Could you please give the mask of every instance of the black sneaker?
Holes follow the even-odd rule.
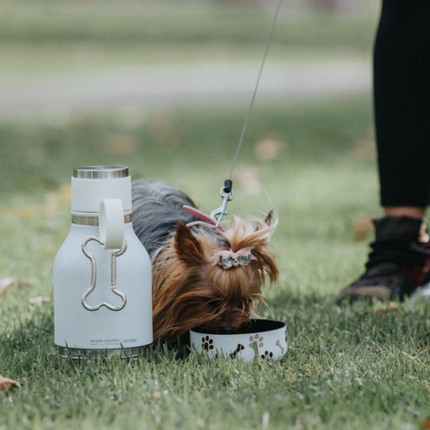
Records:
[[[379,220],[374,220],[376,241],[371,244],[372,251],[366,264],[366,272],[354,282],[342,290],[336,300],[337,304],[347,301],[351,303],[357,300],[371,300],[375,298],[382,301],[397,300],[402,300],[413,293],[419,285],[423,283],[429,270],[430,250],[426,244],[428,239],[422,219],[402,216],[400,217],[386,217]]]

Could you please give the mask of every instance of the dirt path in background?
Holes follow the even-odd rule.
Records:
[[[223,107],[244,99],[250,99],[257,76],[259,63],[216,63],[179,64],[122,69],[96,70],[80,71],[75,73],[41,77],[35,80],[10,83],[0,81],[0,117],[5,119],[29,117],[69,112],[110,110],[129,105],[138,105],[148,109],[174,105],[201,103]],[[291,62],[268,63],[263,73],[257,99],[287,102],[305,98],[343,94],[353,94],[371,91],[371,74],[370,63],[356,59],[348,61]]]

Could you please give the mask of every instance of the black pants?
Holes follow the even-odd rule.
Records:
[[[374,97],[375,119],[382,206],[413,206],[426,207],[430,202],[430,0],[383,0],[381,17],[375,43],[374,58]]]

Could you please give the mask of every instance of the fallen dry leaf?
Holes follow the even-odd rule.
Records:
[[[390,302],[388,309],[391,312],[397,311],[398,309],[398,304],[393,302]]]
[[[376,148],[374,140],[361,140],[356,142],[354,146],[350,152],[350,158],[355,161],[369,160],[371,161],[375,160],[376,156]]]
[[[425,419],[420,425],[420,428],[424,430],[430,430],[430,418]]]
[[[262,161],[273,161],[277,160],[281,156],[285,154],[287,150],[287,143],[279,138],[271,136],[268,136],[255,144],[254,149],[254,153],[257,158]]]
[[[138,150],[138,142],[136,138],[132,135],[128,135],[119,135],[113,136],[109,139],[108,144],[110,151],[114,154],[118,155],[122,155],[135,154]]]
[[[391,302],[387,305],[389,306],[379,307],[375,307],[373,311],[374,311],[375,314],[386,313],[390,312],[394,312],[398,310],[398,306],[395,302]]]
[[[374,228],[374,226],[370,218],[366,217],[362,217],[353,223],[354,239],[356,241],[362,241],[367,239],[368,232],[372,231]]]
[[[423,367],[427,367],[425,363],[417,357],[415,357],[411,355],[404,351],[402,351],[402,354],[409,359],[414,361],[415,363],[419,364]]]
[[[376,159],[376,154],[375,133],[373,129],[369,129],[364,131],[363,136],[361,139],[355,142],[349,154],[349,157],[354,160],[361,161],[366,160],[370,160],[372,161]]]
[[[19,383],[15,381],[8,378],[6,378],[1,375],[0,376],[0,391],[10,392],[13,388],[19,388]]]
[[[0,280],[0,292],[4,293],[5,292],[11,287],[18,288],[25,286],[29,286],[29,284],[21,281],[19,279],[12,277],[8,277]]]
[[[37,296],[37,297],[30,298],[28,302],[30,305],[34,305],[38,307],[39,307],[44,303],[48,303],[50,302],[50,298],[48,297]]]
[[[237,174],[237,180],[240,187],[242,189],[248,194],[253,195],[258,194],[261,190],[262,187],[260,177],[260,171],[255,168],[246,168],[241,170]]]
[[[161,133],[165,133],[166,131],[170,131],[171,127],[171,120],[167,115],[161,114],[157,114],[159,115],[154,115],[150,120],[149,127],[151,131],[155,134],[159,135]]]

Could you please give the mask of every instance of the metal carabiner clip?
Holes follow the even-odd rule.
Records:
[[[223,218],[227,213],[227,205],[229,201],[233,200],[234,193],[233,192],[231,188],[231,186],[228,192],[226,190],[226,186],[223,186],[220,191],[220,195],[222,199],[222,203],[220,207],[212,211],[210,215],[212,218],[216,219],[216,223],[215,228],[217,228],[221,222]]]

